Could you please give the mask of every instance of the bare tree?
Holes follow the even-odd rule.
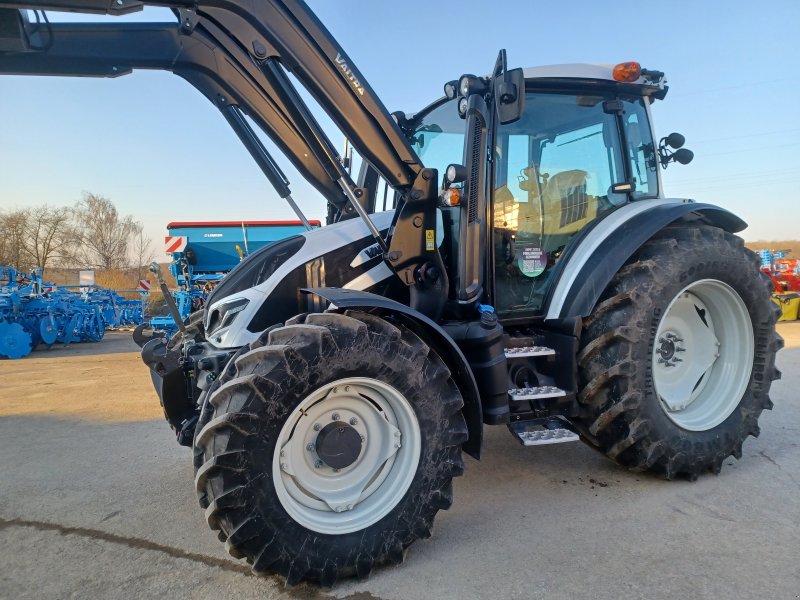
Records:
[[[25,249],[32,266],[36,266],[44,270],[48,263],[54,260],[62,260],[72,254],[70,251],[75,242],[75,233],[71,223],[72,214],[70,209],[65,207],[51,207],[44,205],[27,211],[28,215],[25,232]]]
[[[121,217],[111,200],[100,195],[84,192],[83,198],[76,206],[73,212],[79,244],[75,258],[83,265],[106,270],[123,268],[127,265],[130,240],[137,224],[131,216]]]
[[[18,270],[27,270],[33,266],[29,261],[31,256],[27,250],[26,237],[26,232],[28,228],[29,212],[25,210],[14,210],[6,212],[0,212],[0,264],[13,267]]]
[[[148,266],[154,257],[152,247],[152,240],[144,234],[144,227],[140,222],[136,222],[131,236],[132,258],[134,263],[131,267],[136,270],[138,279],[143,279],[147,271]]]

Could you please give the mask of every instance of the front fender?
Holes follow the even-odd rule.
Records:
[[[553,320],[587,316],[613,277],[631,256],[653,235],[668,225],[680,220],[697,220],[715,225],[733,234],[742,230],[748,225],[743,220],[726,210],[713,205],[678,199],[642,200],[622,206],[597,223],[563,259],[568,260],[553,289],[548,306],[546,319]]]
[[[463,413],[466,421],[469,437],[462,447],[465,452],[479,460],[482,441],[482,406],[477,384],[466,358],[451,337],[436,323],[421,313],[407,306],[382,296],[362,291],[338,288],[305,288],[303,292],[314,294],[326,300],[340,310],[351,309],[376,309],[379,313],[395,315],[435,350],[448,366],[464,400]]]

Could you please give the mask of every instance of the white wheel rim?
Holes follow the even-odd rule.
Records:
[[[277,495],[283,507],[296,522],[309,529],[323,534],[344,534],[364,529],[387,515],[404,497],[416,473],[421,451],[421,438],[418,421],[412,407],[404,396],[393,387],[372,378],[352,377],[326,384],[305,398],[295,409],[282,427],[275,449],[273,460],[273,479]],[[336,421],[349,425],[362,436],[360,452],[352,464],[341,469],[334,469],[323,462],[316,451],[315,445],[319,430]]]
[[[652,359],[653,381],[662,407],[669,418],[682,428],[692,431],[704,431],[714,428],[728,418],[738,405],[747,387],[752,370],[754,354],[753,328],[747,308],[740,296],[729,285],[717,280],[705,279],[694,282],[685,288],[672,300],[660,322],[654,344]]]

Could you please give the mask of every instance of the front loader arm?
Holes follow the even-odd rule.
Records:
[[[263,74],[251,64],[226,52],[200,31],[191,37],[181,35],[175,23],[67,23],[55,23],[31,31],[31,50],[18,52],[0,52],[0,70],[2,74],[113,77],[125,75],[136,69],[150,69],[171,71],[189,82],[222,111],[229,106],[237,106],[257,123],[289,159],[297,170],[331,203],[340,208],[347,202],[340,188],[320,164],[301,135],[296,124],[280,104]]]
[[[85,0],[26,0],[21,2],[0,1],[0,8],[35,9],[118,15],[136,11],[146,5],[172,8],[181,20],[177,28],[181,36],[192,37],[198,32],[212,33],[213,41],[227,53],[244,52],[248,61],[259,67],[272,58],[295,75],[351,141],[363,157],[378,170],[394,188],[409,188],[422,168],[418,158],[393,119],[351,60],[324,26],[301,0],[267,0],[255,2],[244,0],[183,1]],[[339,153],[330,148],[337,159]]]
[[[158,68],[172,71],[191,82],[224,112],[233,102],[250,115],[281,148],[300,171],[340,212],[345,202],[362,218],[382,249],[387,263],[411,290],[412,305],[429,314],[438,314],[447,298],[448,284],[439,250],[432,240],[436,227],[437,171],[424,168],[405,136],[345,52],[302,0],[211,0],[189,1],[77,0],[28,0],[13,2],[0,0],[0,73],[118,76],[136,68]],[[399,193],[401,198],[389,238],[384,239],[358,200],[364,192],[356,188],[339,155],[287,76],[287,70],[293,73],[349,139],[360,154]],[[171,8],[178,18],[170,35],[167,26],[153,27],[123,24],[115,28],[105,25],[25,24],[22,11],[12,10],[21,27],[16,46],[6,39],[9,9],[51,9],[93,13],[120,14],[136,10],[146,5]],[[267,162],[249,147],[262,168]],[[237,131],[241,138],[248,138],[248,132]],[[228,119],[233,125],[244,120]]]

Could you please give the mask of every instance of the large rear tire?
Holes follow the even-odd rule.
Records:
[[[781,375],[774,365],[775,355],[783,344],[774,327],[779,313],[770,299],[770,284],[760,271],[760,263],[738,237],[711,226],[676,226],[667,228],[645,244],[615,277],[584,324],[578,360],[581,414],[575,421],[586,441],[620,464],[636,470],[648,470],[670,479],[683,475],[692,481],[705,471],[719,473],[726,456],[740,458],[745,437],[759,435],[758,418],[763,409],[773,408],[768,393],[772,381]]]
[[[292,585],[306,579],[329,587],[341,576],[367,577],[375,564],[402,562],[405,549],[419,537],[429,537],[435,514],[452,503],[452,478],[464,472],[460,449],[468,434],[461,411],[463,400],[442,359],[411,331],[370,314],[349,312],[304,315],[270,331],[233,359],[206,401],[195,438],[196,488],[208,522],[234,557],[247,559],[256,573],[278,572]]]

